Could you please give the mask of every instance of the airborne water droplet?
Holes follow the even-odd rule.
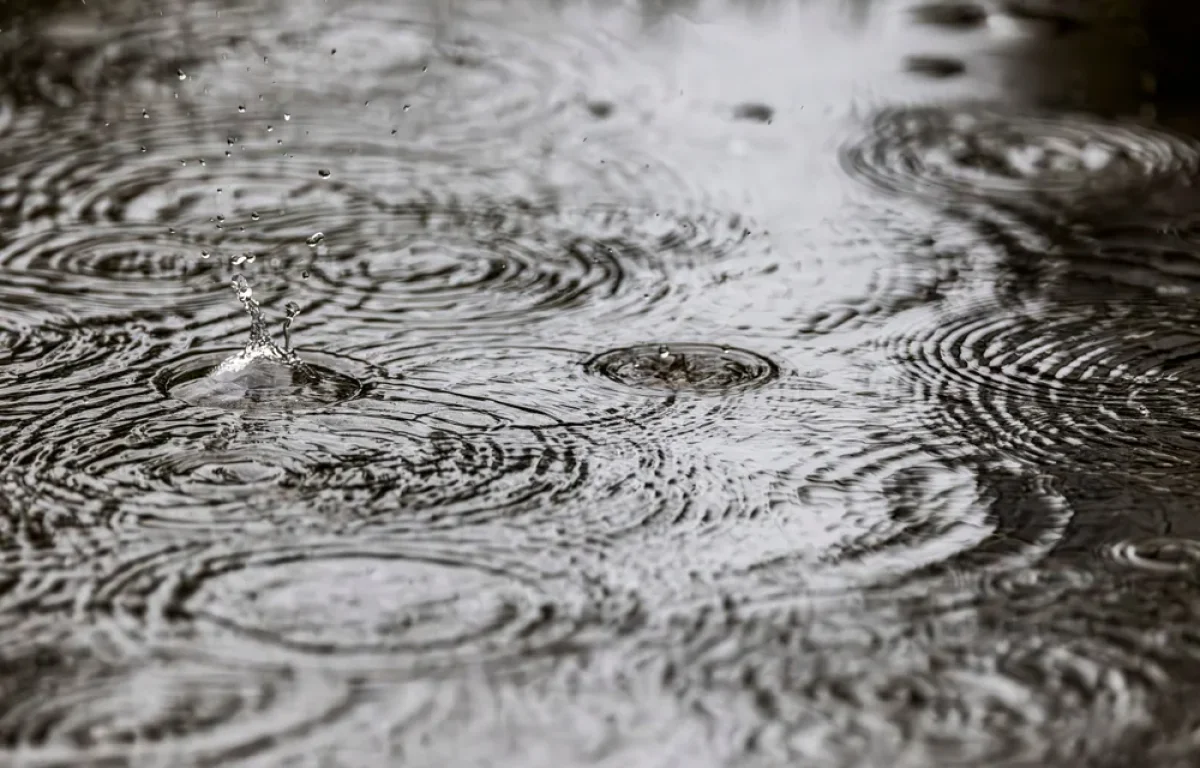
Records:
[[[321,243],[326,238],[322,232],[317,232],[306,239],[306,244],[311,247],[315,247]]]
[[[251,212],[251,220],[256,221],[260,220],[260,215],[256,212]]]
[[[290,355],[292,352],[292,347],[290,335],[290,329],[293,321],[300,311],[299,305],[293,301],[289,301],[285,306],[286,317],[282,327],[284,338],[284,351]]]
[[[187,79],[187,75],[180,69],[177,69],[176,73],[179,80],[182,81]]]
[[[317,171],[321,178],[329,178],[331,175],[331,171],[327,169],[321,169]]]
[[[247,280],[240,274],[235,274],[231,280],[232,286],[239,300],[243,302],[249,301],[253,297],[253,292]]]
[[[238,108],[238,112],[241,113],[245,113],[247,108],[243,105],[239,105]]]
[[[283,117],[285,121],[290,121],[291,117],[290,113],[284,113]]]

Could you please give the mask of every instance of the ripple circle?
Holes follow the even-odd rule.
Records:
[[[1107,554],[1114,561],[1137,569],[1160,573],[1194,573],[1200,570],[1200,542],[1194,539],[1174,538],[1153,538],[1138,540],[1124,541],[1110,547]]]
[[[588,371],[618,384],[645,392],[661,394],[690,393],[705,395],[727,394],[763,386],[780,375],[778,367],[765,357],[745,350],[701,343],[676,343],[672,344],[647,344],[607,351],[589,360],[585,365]]]
[[[180,660],[111,667],[88,661],[48,669],[38,664],[7,670],[0,707],[0,758],[31,766],[168,763],[217,762],[256,753],[334,723],[354,703],[348,688],[319,674],[275,668],[237,668]]]
[[[1160,182],[1194,172],[1200,165],[1200,153],[1192,142],[1148,128],[1071,114],[1013,114],[976,106],[946,107],[922,106],[883,110],[870,121],[866,135],[842,148],[842,162],[848,173],[887,191],[943,204],[969,199],[1027,205],[1084,208],[1118,204]]]
[[[538,558],[495,553],[481,539],[469,559],[457,553],[460,548],[436,543],[374,537],[371,541],[314,541],[249,548],[213,546],[178,548],[128,563],[108,575],[87,599],[86,607],[118,638],[158,646],[202,640],[213,652],[265,660],[285,658],[302,667],[356,672],[412,674],[487,662],[518,662],[523,658],[567,651],[584,638],[589,608],[587,590],[564,573],[544,569]]]
[[[296,411],[333,405],[360,397],[370,390],[373,371],[366,365],[338,356],[307,351],[301,358],[307,370],[303,376],[292,367],[269,360],[251,362],[236,381],[220,381],[212,376],[231,355],[244,354],[244,350],[229,349],[221,352],[207,352],[168,363],[153,377],[154,384],[162,393],[192,405],[236,410],[248,409],[260,412],[268,410]],[[263,370],[261,375],[254,374],[254,367]]]
[[[1192,309],[1181,303],[1141,301],[1070,305],[1035,302],[1001,311],[987,303],[950,315],[931,310],[886,344],[894,359],[910,370],[921,397],[939,402],[943,428],[972,438],[1011,457],[1044,466],[1071,466],[1088,471],[1186,471],[1200,451],[1200,428],[1192,406],[1200,381],[1200,369],[1196,363],[1200,342]]]
[[[0,265],[7,273],[2,295],[25,303],[78,314],[173,310],[187,312],[209,309],[224,314],[238,309],[230,294],[228,258],[235,255],[268,255],[273,244],[249,238],[215,237],[207,238],[165,233],[161,228],[128,226],[108,228],[61,228],[20,237],[0,249]],[[265,263],[252,273],[262,291],[278,291],[284,275]]]
[[[387,214],[364,217],[353,226],[325,230],[326,255],[313,268],[305,290],[316,292],[343,319],[375,325],[390,317],[415,330],[510,326],[513,322],[554,321],[560,326],[577,316],[610,320],[623,316],[650,324],[657,318],[670,318],[703,300],[705,287],[719,282],[721,271],[744,266],[768,247],[750,222],[734,215],[702,214],[696,216],[602,209],[572,210],[517,201],[469,203],[429,198],[398,205]]]

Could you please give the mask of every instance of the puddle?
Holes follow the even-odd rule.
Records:
[[[1106,766],[1195,764],[1199,722],[1187,706],[1200,661],[1198,481],[1200,320],[1190,302],[1200,270],[1194,186],[1200,153],[1153,62],[1113,39],[1160,45],[1161,29],[1068,2],[730,3],[516,0],[498,5],[428,2],[176,2],[155,10],[66,6],[0,11],[0,270],[0,763],[5,765],[460,766]]]

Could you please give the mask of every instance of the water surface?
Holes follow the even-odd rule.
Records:
[[[1200,480],[1200,335],[1196,176],[1200,155],[1177,87],[1181,69],[1155,5],[961,2],[601,2],[549,0],[163,3],[6,9],[0,48],[7,67],[0,112],[0,764],[20,766],[1058,766],[1191,765],[1200,757],[1200,723],[1188,706],[1200,668]]]

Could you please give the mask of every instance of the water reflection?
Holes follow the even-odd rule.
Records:
[[[925,766],[1191,764],[1197,755],[1195,716],[1185,707],[1197,669],[1197,451],[1194,286],[1197,143],[1153,120],[1160,113],[1187,130],[1180,61],[1161,4],[1100,11],[1069,2],[552,2],[253,2],[5,8],[0,56],[10,74],[0,95],[0,464],[0,763],[22,765],[734,765]],[[281,348],[261,322],[248,336],[230,281],[288,330]]]

